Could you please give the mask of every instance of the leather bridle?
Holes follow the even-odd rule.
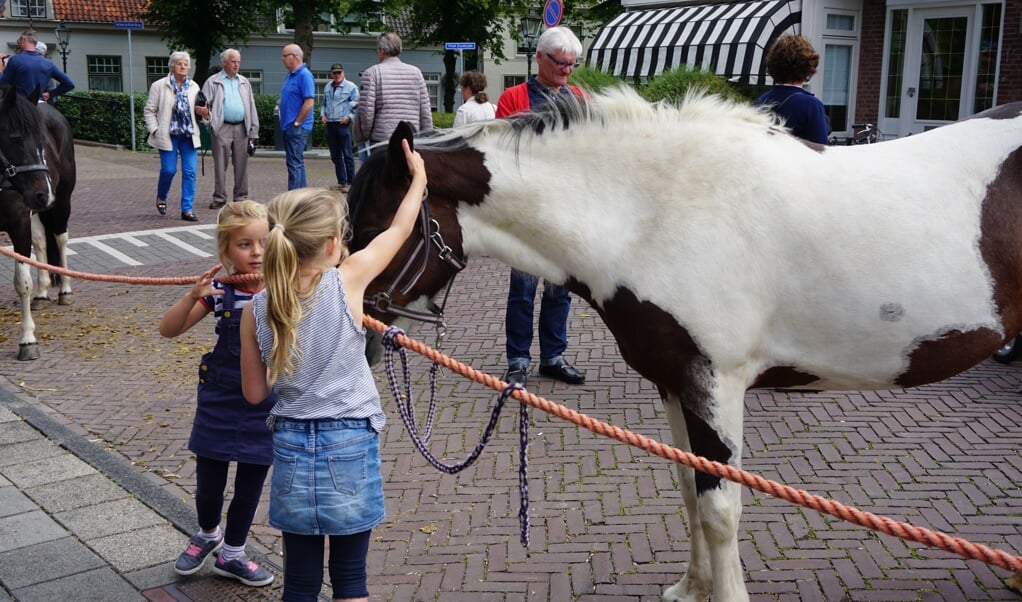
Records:
[[[0,190],[9,190],[15,188],[13,178],[20,174],[36,171],[48,172],[48,167],[43,163],[37,163],[18,166],[9,161],[0,149]]]
[[[465,268],[467,264],[446,244],[440,232],[439,222],[432,218],[428,203],[428,188],[424,193],[419,215],[419,228],[420,236],[411,252],[406,255],[401,265],[384,290],[366,297],[364,303],[366,307],[394,316],[403,317],[422,322],[433,324],[441,328],[445,327],[443,310],[454,280],[454,276]],[[430,257],[430,243],[437,249],[439,258],[453,271],[440,304],[431,302],[426,311],[411,309],[391,303],[394,293],[400,288],[401,294],[407,294],[414,286],[425,271]]]

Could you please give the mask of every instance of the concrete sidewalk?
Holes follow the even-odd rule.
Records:
[[[18,395],[0,380],[0,583],[12,593],[0,589],[0,601],[66,600],[108,602],[136,600],[226,600],[225,590],[239,590],[241,585],[210,573],[211,560],[199,574],[184,578],[175,573],[172,565],[196,527],[194,509],[148,480],[121,457],[71,431],[43,411],[36,402]],[[263,588],[246,588],[245,600],[279,600],[283,582],[279,559],[267,558],[268,551],[250,542],[248,554],[277,576],[273,584]]]

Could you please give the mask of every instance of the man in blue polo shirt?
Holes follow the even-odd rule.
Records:
[[[283,84],[279,106],[279,115],[285,149],[285,154],[288,173],[288,190],[307,187],[306,174],[303,154],[308,136],[313,128],[313,107],[316,90],[314,77],[304,64],[304,53],[297,44],[291,44],[284,47],[282,53],[282,62],[289,72]]]
[[[27,96],[38,88],[41,101],[49,101],[64,93],[71,91],[75,86],[72,80],[52,62],[37,52],[37,32],[33,29],[26,29],[18,39],[20,52],[14,56],[4,55],[0,56],[0,68],[4,72],[0,76],[0,84],[13,85],[19,94]],[[51,78],[58,82],[58,87],[48,91],[48,85]]]

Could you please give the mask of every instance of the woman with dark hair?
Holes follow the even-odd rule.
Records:
[[[830,130],[823,103],[802,86],[815,74],[821,58],[806,38],[799,35],[783,35],[772,45],[765,58],[767,71],[774,81],[774,87],[754,101],[757,106],[767,106],[794,135],[806,140],[827,145]]]
[[[464,103],[457,110],[453,125],[456,127],[479,121],[495,119],[495,106],[488,101],[488,97],[485,91],[487,84],[486,76],[481,72],[473,70],[463,73],[459,80]]]

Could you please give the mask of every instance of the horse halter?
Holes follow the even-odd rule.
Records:
[[[19,174],[36,171],[48,172],[48,167],[43,163],[38,163],[19,166],[12,164],[0,149],[0,190],[9,190],[14,188],[13,178]]]
[[[444,328],[444,319],[443,310],[454,280],[453,275],[448,284],[441,304],[431,303],[427,311],[416,310],[393,304],[391,298],[402,282],[406,282],[400,290],[401,294],[407,294],[417,282],[425,271],[429,260],[429,245],[430,241],[438,250],[438,256],[456,275],[466,267],[465,261],[455,255],[452,249],[445,243],[440,231],[439,223],[431,217],[428,202],[428,188],[424,192],[419,214],[419,230],[421,234],[412,251],[405,256],[400,268],[391,279],[384,291],[365,297],[364,304],[368,307],[393,316],[404,317],[418,321],[433,324],[440,328]],[[414,270],[415,263],[419,263],[418,267]]]

